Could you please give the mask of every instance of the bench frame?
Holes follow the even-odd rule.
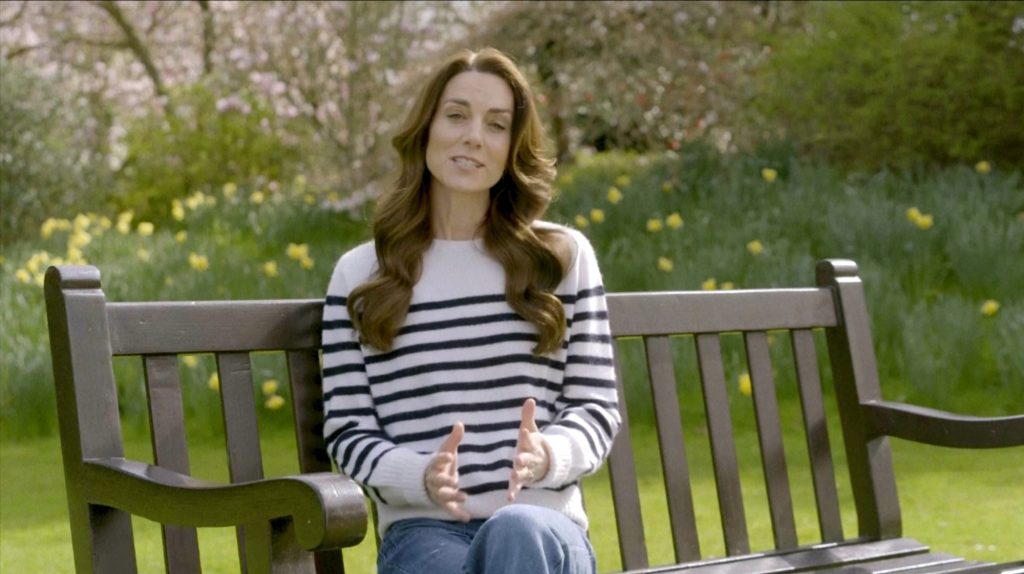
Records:
[[[655,410],[676,566],[649,567],[625,400],[620,401],[624,423],[608,461],[623,568],[632,573],[878,572],[903,566],[917,572],[981,572],[981,565],[937,552],[903,536],[889,437],[948,447],[987,448],[1024,445],[1024,415],[1005,417],[965,416],[882,400],[863,287],[852,260],[827,260],[817,263],[817,287],[701,292],[609,293],[609,315],[614,338],[642,337]],[[136,573],[131,515],[138,515],[163,524],[166,569],[171,574],[201,572],[195,527],[237,526],[242,572],[343,573],[340,548],[360,543],[367,531],[367,504],[357,484],[333,471],[323,443],[319,356],[322,300],[166,302],[106,302],[96,267],[63,266],[48,269],[45,288],[69,512],[76,567],[78,573]],[[680,335],[692,337],[696,350],[727,558],[701,556],[670,339]],[[720,335],[742,332],[752,383],[752,392],[775,547],[751,551],[727,396]],[[231,484],[218,484],[190,477],[177,354],[216,353]],[[815,495],[821,541],[803,546],[797,541],[767,332],[789,331]],[[263,475],[249,352],[273,350],[286,352],[299,459],[300,475],[266,479]],[[143,356],[155,464],[124,458],[113,356]],[[843,534],[813,330],[824,329],[858,524],[856,537]],[[619,367],[619,392],[625,398],[624,375]]]

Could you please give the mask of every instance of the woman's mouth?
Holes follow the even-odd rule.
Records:
[[[459,156],[452,158],[452,161],[458,166],[465,169],[473,169],[483,167],[483,164],[472,159],[465,157]]]

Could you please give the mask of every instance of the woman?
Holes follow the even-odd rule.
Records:
[[[342,255],[331,278],[323,315],[325,440],[340,470],[360,483],[378,506],[378,525],[382,540],[378,561],[379,573],[593,573],[596,568],[578,483],[582,475],[596,471],[606,456],[620,424],[604,293],[593,249],[579,232],[539,220],[550,200],[554,168],[528,83],[514,63],[497,49],[455,53],[430,77],[393,144],[401,158],[401,172],[393,189],[380,199],[373,224],[373,240]]]

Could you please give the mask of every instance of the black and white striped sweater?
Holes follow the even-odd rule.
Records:
[[[536,420],[549,445],[552,458],[547,476],[522,491],[516,501],[560,510],[585,528],[588,524],[577,484],[581,476],[596,471],[605,458],[620,424],[604,289],[594,252],[586,237],[574,230],[562,228],[575,242],[573,264],[555,293],[564,304],[568,327],[561,351],[540,357],[530,352],[537,340],[535,327],[515,314],[504,298],[505,274],[500,264],[484,252],[482,241],[434,241],[424,256],[422,276],[414,288],[409,314],[390,352],[382,353],[360,344],[345,307],[349,290],[367,280],[377,267],[373,243],[361,244],[339,259],[331,279],[324,312],[323,361],[326,445],[340,470],[360,483],[377,502],[380,534],[396,521],[417,516],[449,520],[451,516],[430,501],[422,480],[428,461],[458,420],[465,424],[466,433],[458,451],[460,488],[469,496],[463,508],[475,518],[486,518],[504,506],[523,402],[532,396],[537,402]]]

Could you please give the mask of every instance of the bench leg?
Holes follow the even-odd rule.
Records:
[[[244,570],[247,574],[316,574],[314,554],[306,551],[299,545],[296,539],[292,519],[284,518],[261,524],[251,524],[244,526],[245,565]]]
[[[69,505],[69,515],[76,570],[77,574],[136,574],[137,570],[131,517],[128,513],[108,507],[79,503]]]

